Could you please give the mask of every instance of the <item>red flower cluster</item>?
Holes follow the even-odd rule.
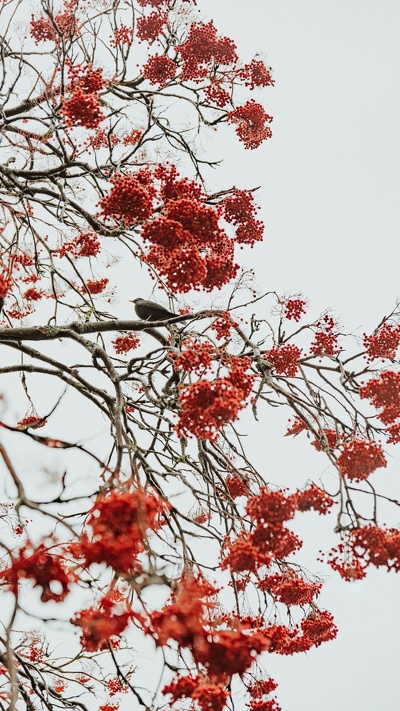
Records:
[[[267,68],[264,62],[254,58],[250,63],[245,65],[239,72],[239,78],[243,81],[244,85],[252,90],[256,87],[264,87],[274,85],[274,81],[271,75],[271,70]]]
[[[131,492],[120,492],[115,489],[108,494],[98,496],[94,505],[89,514],[87,524],[92,530],[90,537],[84,532],[79,542],[71,544],[71,549],[75,555],[83,557],[86,565],[104,562],[118,572],[129,573],[141,567],[136,558],[144,549],[143,542],[146,536],[147,529],[158,530],[169,507],[154,494],[138,490]]]
[[[167,18],[166,14],[155,11],[146,16],[139,17],[137,21],[137,36],[141,41],[146,41],[150,44],[153,44],[157,39],[161,33],[166,23]]]
[[[181,81],[189,81],[200,82],[206,77],[212,75],[216,67],[231,65],[237,61],[236,46],[234,42],[227,37],[218,37],[216,29],[212,21],[206,24],[200,23],[191,25],[187,39],[184,43],[176,48],[180,55],[183,63],[181,77]]]
[[[293,320],[299,322],[304,314],[306,313],[306,301],[300,298],[288,298],[280,301],[281,306],[282,304],[283,309],[284,317],[289,320]]]
[[[273,118],[265,112],[264,108],[258,103],[253,100],[249,100],[245,105],[238,107],[229,113],[227,118],[228,122],[236,124],[236,132],[239,138],[244,143],[245,148],[252,149],[258,148],[262,142],[272,136],[272,132],[268,125],[272,122]]]
[[[310,347],[310,353],[316,356],[320,356],[324,355],[333,356],[340,352],[340,348],[337,342],[338,335],[336,331],[337,326],[333,318],[329,315],[325,315],[322,320],[316,323],[316,327],[320,329],[315,333],[313,342]]]
[[[271,362],[277,374],[283,374],[290,378],[295,377],[298,369],[298,363],[301,353],[300,349],[296,346],[292,344],[286,344],[284,343],[274,347],[264,353],[264,357]]]
[[[133,331],[132,333],[128,333],[124,336],[117,337],[112,343],[117,354],[124,354],[128,352],[133,349],[137,348],[140,343],[140,339]]]
[[[224,217],[227,222],[235,225],[236,229],[235,241],[240,244],[249,244],[252,246],[257,241],[262,241],[264,230],[264,225],[262,221],[255,219],[255,217],[259,208],[255,205],[253,195],[249,191],[239,190],[235,190],[233,194],[225,199],[223,203],[224,213]]]
[[[284,573],[271,575],[264,578],[257,584],[258,588],[266,591],[273,596],[276,601],[288,605],[303,605],[312,603],[314,599],[319,593],[322,587],[322,583],[310,583],[300,577],[290,570],[286,570]]]
[[[69,127],[79,126],[83,126],[87,128],[96,128],[105,117],[101,110],[99,101],[95,94],[89,94],[79,85],[68,100],[63,97],[61,112],[66,118],[66,122]]]
[[[232,358],[229,364],[230,369],[228,376],[209,381],[202,379],[186,387],[182,387],[179,399],[179,405],[181,409],[177,429],[180,436],[190,434],[202,439],[216,440],[220,430],[229,423],[237,419],[239,411],[245,406],[245,402],[251,391],[254,376],[246,373],[250,363],[249,358]]]
[[[71,242],[63,244],[61,248],[57,252],[58,256],[63,257],[68,253],[76,259],[83,257],[90,257],[95,256],[100,253],[101,250],[98,236],[93,232],[79,233]]]
[[[70,585],[78,579],[75,573],[69,568],[64,560],[62,552],[55,552],[51,553],[49,548],[42,543],[35,547],[29,540],[24,546],[17,551],[17,555],[13,557],[11,566],[0,571],[0,583],[9,587],[14,595],[18,595],[18,583],[23,579],[28,578],[34,580],[34,586],[42,587],[41,601],[46,602],[51,600],[57,602],[63,601],[69,592]],[[58,593],[51,588],[55,582],[62,590]]]
[[[144,171],[139,171],[135,176],[129,175],[124,176],[120,175],[116,176],[111,179],[112,187],[109,194],[101,199],[99,203],[100,211],[106,221],[112,219],[123,222],[128,227],[132,227],[142,222],[150,217],[153,211],[153,200],[155,193],[153,186],[150,183],[149,175]]]
[[[302,512],[307,511],[312,509],[323,515],[329,512],[330,509],[336,502],[325,492],[313,483],[309,487],[302,491],[297,491],[296,495],[297,509]]]
[[[170,79],[174,78],[177,70],[176,66],[172,59],[165,55],[153,55],[143,67],[143,77],[148,80],[151,84],[156,85],[158,84],[160,87],[164,87]]]
[[[194,372],[200,375],[210,368],[216,356],[216,350],[212,343],[206,341],[203,343],[192,343],[189,348],[187,347],[178,354],[172,354],[171,357],[173,360],[175,369],[181,368],[187,372]]]
[[[86,651],[93,652],[98,650],[107,649],[109,642],[113,643],[113,638],[117,638],[127,626],[134,613],[128,608],[126,602],[122,611],[121,596],[115,591],[109,593],[102,598],[97,608],[88,608],[81,611],[71,620],[71,623],[81,628],[81,645]]]
[[[363,341],[367,354],[368,360],[371,361],[378,358],[383,359],[390,359],[394,360],[400,343],[400,325],[395,326],[385,323],[375,335],[368,336],[364,333]]]
[[[372,441],[358,440],[353,440],[343,444],[342,451],[337,460],[337,464],[339,467],[343,476],[347,476],[350,480],[360,481],[364,480],[373,472],[379,468],[388,466],[383,451],[382,446]]]

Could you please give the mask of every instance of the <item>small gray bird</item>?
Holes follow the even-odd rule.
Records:
[[[175,314],[164,307],[154,302],[142,299],[143,298],[137,298],[132,301],[137,315],[141,320],[150,321],[157,321],[166,320],[180,315],[179,314]]]

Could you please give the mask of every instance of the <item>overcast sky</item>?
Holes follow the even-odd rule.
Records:
[[[267,228],[265,242],[245,258],[256,266],[258,282],[266,289],[303,291],[309,296],[313,312],[332,306],[348,330],[370,330],[392,309],[400,291],[399,279],[400,189],[400,3],[396,0],[250,0],[200,0],[198,7],[214,19],[220,32],[236,39],[240,52],[247,60],[258,50],[273,68],[276,86],[263,93],[263,105],[274,117],[273,138],[257,151],[246,151],[240,146],[220,147],[225,159],[225,175],[241,187],[261,186],[260,197]],[[337,640],[307,654],[286,658],[269,655],[267,668],[280,684],[277,693],[284,711],[346,711],[350,709],[397,711],[400,703],[400,685],[398,681],[400,617],[400,577],[380,571],[372,571],[364,581],[347,585],[333,573],[325,588],[320,605],[333,611],[340,630]],[[305,478],[323,473],[324,464],[297,441],[291,442],[279,440],[279,454],[263,452],[269,480],[292,479],[295,469],[299,486]],[[312,541],[315,531],[315,548],[334,545],[334,536],[321,517],[309,520],[306,536]],[[399,453],[384,474],[375,475],[390,489],[399,491]],[[271,423],[262,422],[258,430],[269,427]]]

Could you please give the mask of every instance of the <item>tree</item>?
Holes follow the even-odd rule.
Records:
[[[277,684],[262,670],[259,656],[268,672],[267,653],[295,654],[336,637],[333,615],[316,604],[323,583],[300,567],[300,539],[289,523],[311,509],[324,516],[333,509],[339,542],[326,556],[330,566],[348,581],[364,577],[369,565],[399,570],[399,530],[382,526],[374,472],[388,463],[383,447],[400,441],[399,375],[396,362],[400,333],[397,309],[355,348],[329,311],[310,323],[302,294],[255,293],[250,276],[236,264],[241,246],[248,251],[263,235],[252,186],[222,186],[218,193],[207,190],[207,177],[218,162],[204,159],[203,144],[209,131],[229,131],[251,151],[271,136],[271,118],[250,93],[274,85],[271,71],[259,57],[241,64],[234,42],[197,14],[194,1],[138,0],[132,3],[74,2],[54,7],[45,1],[32,16],[27,32],[18,31],[24,19],[24,3],[11,0],[2,3],[2,162],[0,166],[2,211],[0,296],[2,300],[3,389],[5,396],[1,453],[7,477],[8,503],[4,505],[0,581],[9,612],[1,636],[2,708],[74,707],[112,711],[126,692],[137,708],[224,708],[238,679],[246,693],[246,707],[256,711],[280,709],[272,694]],[[299,436],[299,451],[310,443],[326,457],[336,482],[329,492],[313,481],[293,492],[272,485],[253,463],[240,431],[249,424],[246,409],[261,418],[288,407],[292,418],[284,436]],[[119,320],[112,313],[114,294],[129,299],[139,296],[133,283],[143,265],[154,282],[154,297],[178,315],[165,321]],[[143,683],[135,651],[147,642],[159,661],[161,681]],[[86,421],[109,429],[92,443],[86,435]],[[30,471],[15,466],[21,446]],[[45,492],[38,485],[46,468],[51,470]],[[57,652],[60,634],[69,644],[67,654]],[[21,383],[25,405],[13,395]],[[206,304],[218,292],[220,307]],[[204,293],[206,308],[194,308]]]

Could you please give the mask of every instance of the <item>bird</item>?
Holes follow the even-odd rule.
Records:
[[[141,298],[137,298],[131,301],[134,305],[135,311],[139,319],[147,321],[160,321],[175,318],[180,314],[175,314],[156,302],[145,300]],[[182,317],[183,320],[186,317]]]

